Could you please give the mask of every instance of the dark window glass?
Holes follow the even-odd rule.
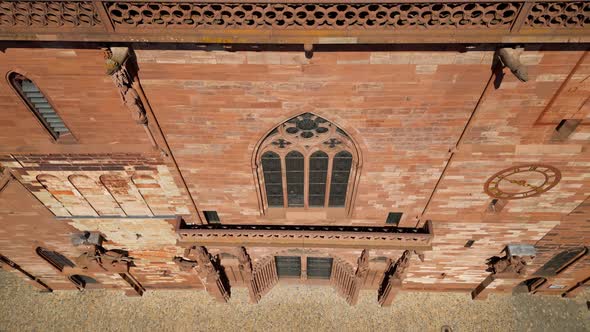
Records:
[[[335,155],[333,162],[331,183],[330,190],[329,207],[342,207],[345,205],[346,195],[352,162],[352,155],[346,151],[342,151]]]
[[[275,260],[278,278],[289,277],[300,277],[301,273],[301,258],[298,256],[276,256]]]
[[[89,284],[93,284],[98,283],[95,279],[88,276],[82,275],[72,275],[68,277],[78,288],[83,289]]]
[[[43,124],[53,137],[57,139],[61,135],[69,133],[69,129],[65,125],[63,121],[55,111],[53,107],[40,90],[32,81],[21,75],[13,72],[10,76],[10,80],[14,87],[18,90],[21,97],[25,102],[29,108]]]
[[[394,212],[390,212],[388,215],[386,222],[386,224],[393,225],[397,226],[399,223],[403,214],[404,213]]]
[[[307,257],[307,274],[308,278],[313,279],[330,279],[332,268],[333,259],[328,257]]]
[[[286,165],[287,191],[288,193],[288,207],[304,207],[304,158],[302,154],[296,151],[292,151],[287,154],[285,161]]]
[[[57,252],[48,250],[37,246],[36,250],[37,254],[59,270],[63,271],[64,267],[75,267],[74,263],[67,258],[61,254]]]
[[[220,223],[220,220],[217,211],[203,211],[205,217],[208,223]]]
[[[538,270],[533,274],[541,276],[554,276],[571,264],[576,260],[587,252],[587,247],[578,247],[563,251],[555,255]]]
[[[269,207],[283,207],[284,205],[282,181],[281,162],[279,155],[273,152],[265,152],[261,158],[263,170],[267,199]]]
[[[311,155],[309,169],[309,207],[323,207],[325,200],[326,183],[328,166],[328,155],[320,150]]]

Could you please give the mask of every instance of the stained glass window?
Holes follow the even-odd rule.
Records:
[[[296,151],[290,151],[285,158],[286,166],[287,192],[288,192],[288,207],[304,207],[304,159],[303,154]]]
[[[331,122],[318,115],[307,112],[290,118],[272,130],[261,143],[258,149],[262,151],[259,158],[264,176],[264,186],[260,188],[262,194],[266,196],[267,207],[309,208],[344,207],[351,201],[347,196],[351,189],[348,184],[357,182],[353,178],[357,176],[356,167],[351,167],[358,162],[358,157],[353,153],[357,150],[350,136]]]
[[[328,164],[328,155],[320,150],[311,155],[309,163],[309,207],[323,207],[325,204],[325,198]]]
[[[262,164],[267,200],[270,207],[284,207],[281,165],[281,161],[278,154],[269,151],[263,154],[262,159]]]
[[[346,151],[341,151],[335,155],[333,162],[330,191],[329,206],[332,207],[341,207],[345,205],[349,179],[352,163],[352,155]]]

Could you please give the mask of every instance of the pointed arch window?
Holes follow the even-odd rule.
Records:
[[[54,108],[45,95],[33,81],[18,73],[12,72],[8,77],[11,85],[16,91],[22,100],[39,121],[55,140],[65,137],[71,137],[70,131],[62,119],[57,113]]]
[[[286,121],[274,129],[262,140],[256,155],[257,165],[256,172],[260,180],[259,187],[265,208],[346,208],[349,214],[359,167],[358,149],[350,137],[342,130],[332,123],[312,113],[304,113]]]
[[[304,176],[304,155],[296,151],[291,151],[285,156],[286,170],[286,174],[288,198],[287,203],[288,207],[304,207],[304,187],[305,183]]]
[[[329,155],[322,151],[317,151],[310,155],[309,166],[309,207],[323,207],[325,204],[325,199],[327,175],[329,160]]]
[[[262,166],[264,170],[264,180],[267,197],[268,206],[275,207],[284,207],[283,197],[283,193],[281,164],[281,160],[278,154],[268,151],[262,155]]]

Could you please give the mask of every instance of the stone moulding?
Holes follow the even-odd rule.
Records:
[[[582,37],[578,41],[587,39],[589,34],[586,28],[590,25],[590,2],[578,0],[555,1],[541,0],[516,0],[512,1],[490,0],[401,0],[395,1],[367,0],[358,2],[327,0],[313,2],[308,0],[280,1],[231,1],[209,0],[199,2],[182,0],[154,1],[87,0],[83,1],[5,1],[0,3],[0,40],[32,40],[45,33],[43,40],[122,41],[128,40],[184,42],[315,43],[322,43],[324,38],[347,38],[347,43],[383,42],[390,40],[398,42],[415,43],[418,35],[421,42],[507,42],[526,42],[543,40],[549,42],[572,42],[571,38]],[[441,36],[433,36],[431,31],[437,31]]]
[[[423,228],[384,227],[350,226],[306,226],[284,225],[199,225],[187,224],[179,219],[177,230],[179,237],[179,244],[185,246],[196,245],[209,246],[213,245],[234,246],[291,247],[312,247],[351,248],[372,248],[418,250],[430,250],[432,246],[433,230],[432,221],[427,221]]]

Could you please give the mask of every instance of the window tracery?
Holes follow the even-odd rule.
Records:
[[[260,189],[264,204],[264,208],[346,208],[350,205],[359,159],[355,145],[351,138],[341,129],[329,121],[317,115],[310,113],[303,113],[284,122],[271,131],[260,144],[256,157],[256,162]]]

